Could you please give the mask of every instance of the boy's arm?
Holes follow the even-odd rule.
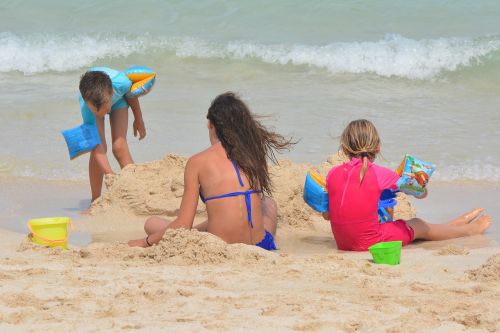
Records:
[[[134,116],[133,129],[134,135],[136,138],[138,134],[139,136],[139,140],[142,140],[146,135],[146,131],[142,115],[141,107],[140,106],[139,99],[136,97],[125,97],[126,101],[130,105],[132,112]]]

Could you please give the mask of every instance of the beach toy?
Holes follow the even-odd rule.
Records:
[[[155,82],[156,76],[155,72],[151,69],[147,67],[139,66],[135,66],[129,68],[123,72],[132,83],[130,90],[126,95],[128,97],[139,97],[144,95],[148,93],[152,88]]]
[[[393,217],[394,208],[398,202],[395,200],[396,196],[396,192],[389,189],[387,189],[382,192],[379,202],[378,207],[378,215],[380,223],[393,222]]]
[[[312,171],[308,171],[306,175],[303,198],[306,203],[312,208],[317,211],[321,213],[328,211],[328,194],[326,188],[326,182],[324,178],[316,172]]]
[[[61,132],[66,142],[71,160],[77,157],[94,149],[97,145],[101,143],[100,137],[96,126],[89,124],[81,124],[83,125],[73,128]]]
[[[67,226],[71,223],[69,217],[54,217],[50,218],[45,218],[33,219],[29,220],[27,224],[28,228],[31,233],[31,238],[34,243],[41,245],[45,245],[51,247],[62,247],[63,249],[67,249]]]
[[[435,165],[422,161],[410,155],[406,154],[402,162],[396,171],[397,174],[401,177],[397,183],[398,188],[404,193],[417,197],[422,197],[425,192],[425,188],[431,176],[436,169]]]
[[[151,91],[156,79],[156,73],[150,68],[142,66],[133,66],[121,72],[107,67],[93,67],[88,71],[98,71],[103,72],[109,76],[112,81],[114,93],[112,103],[113,104],[124,96],[129,97],[139,97],[144,95]]]
[[[373,258],[374,263],[381,264],[396,265],[400,263],[400,258],[402,245],[402,241],[393,241],[389,242],[381,242],[373,245],[368,248]]]

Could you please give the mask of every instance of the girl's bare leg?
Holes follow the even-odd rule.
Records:
[[[419,218],[410,219],[406,222],[414,229],[414,239],[431,240],[443,240],[481,234],[491,225],[491,218],[487,215],[483,215],[470,223],[461,225],[447,224],[430,224]]]
[[[144,229],[147,235],[150,235],[161,230],[163,230],[172,222],[170,221],[157,216],[152,216],[147,219],[144,226]]]
[[[129,246],[134,247],[147,247],[151,245],[159,243],[163,237],[168,225],[172,222],[165,219],[156,216],[152,216],[147,219],[144,226],[144,229],[148,237],[135,240],[130,240],[128,243]]]

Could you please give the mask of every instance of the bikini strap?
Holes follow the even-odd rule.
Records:
[[[241,177],[240,172],[235,162],[231,158],[231,161],[236,172],[238,179],[239,182],[242,187],[244,187],[244,184]]]

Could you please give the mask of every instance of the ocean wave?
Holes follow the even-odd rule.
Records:
[[[0,33],[0,72],[18,71],[28,75],[53,71],[60,72],[73,71],[89,65],[100,59],[126,57],[134,53],[141,52],[152,46],[147,38],[136,38],[132,39],[116,37],[80,35],[73,36],[40,34],[25,36],[21,36],[7,32]]]
[[[263,63],[285,65],[308,66],[325,69],[332,74],[349,73],[358,74],[367,73],[387,77],[396,77],[425,80],[434,78],[446,72],[453,72],[465,67],[473,66],[496,56],[500,51],[500,36],[479,37],[472,39],[465,38],[411,39],[395,34],[388,35],[378,41],[340,42],[323,45],[288,44],[265,44],[249,41],[233,41],[222,43],[187,37],[153,37],[149,36],[133,37],[74,35],[38,35],[22,36],[6,32],[0,34],[0,43],[4,46],[0,50],[0,72],[18,71],[28,75],[50,71],[60,72],[78,70],[102,59],[125,58],[133,54],[145,54],[149,52],[165,52],[180,58],[219,59],[228,59],[239,60],[254,59]]]

